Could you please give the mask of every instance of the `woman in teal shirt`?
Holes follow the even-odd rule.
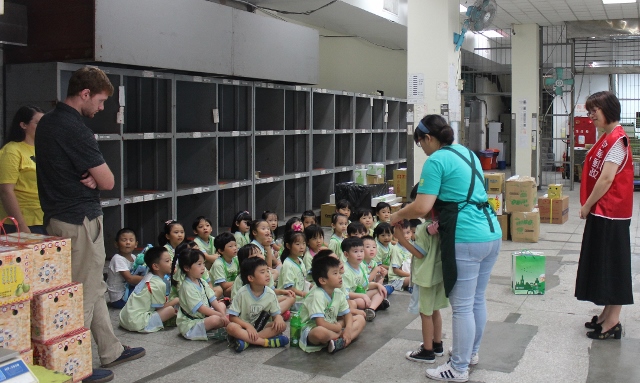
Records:
[[[414,202],[392,215],[391,222],[393,226],[402,220],[423,217],[433,209],[438,212],[445,291],[450,301],[453,312],[453,343],[450,361],[434,369],[427,370],[427,376],[435,380],[468,381],[468,365],[478,363],[478,352],[486,322],[486,306],[485,293],[491,272],[500,250],[502,233],[496,215],[489,205],[484,187],[484,178],[478,158],[466,147],[453,143],[454,131],[440,115],[427,115],[419,123],[414,132],[414,141],[429,157],[424,164],[418,187],[418,194]]]

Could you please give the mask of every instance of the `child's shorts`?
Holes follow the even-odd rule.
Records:
[[[208,339],[204,322],[204,319],[199,319],[194,326],[189,329],[186,334],[182,334],[186,339],[193,340],[208,340]]]
[[[389,282],[389,285],[393,286],[395,291],[401,291],[403,287],[404,279],[404,277]]]
[[[416,315],[420,313],[419,308],[420,290],[418,285],[414,285],[411,295],[409,304],[408,309],[407,311],[412,314]]]
[[[145,328],[139,332],[145,333],[149,333],[156,332],[164,328],[163,322],[162,321],[158,312],[153,312],[150,316],[147,324]]]
[[[443,309],[449,306],[449,301],[445,294],[444,281],[430,287],[425,287],[417,285],[414,285],[414,292],[418,286],[419,288],[419,312],[424,315],[431,316],[435,310]]]
[[[299,346],[303,351],[308,352],[314,352],[319,351],[326,346],[310,344],[308,342],[308,336],[310,332],[312,328],[313,327],[305,326],[301,331],[299,342]]]

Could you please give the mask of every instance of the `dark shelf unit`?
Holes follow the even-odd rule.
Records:
[[[189,76],[182,76],[184,80],[176,80],[176,133],[203,132],[216,132],[217,128],[215,116],[219,113],[217,99],[218,94],[217,85],[212,79],[199,77]]]
[[[372,152],[372,162],[377,163],[385,161],[385,133],[372,133],[372,144],[371,148]]]

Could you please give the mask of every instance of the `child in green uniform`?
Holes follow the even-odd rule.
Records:
[[[236,239],[237,247],[240,248],[245,245],[250,243],[251,240],[249,235],[250,229],[250,225],[252,218],[248,211],[242,211],[237,213],[234,219],[230,229]]]
[[[308,226],[315,225],[317,220],[315,213],[311,210],[307,210],[302,213],[300,220],[302,221],[303,225],[303,229],[306,229]]]
[[[339,257],[341,261],[345,262],[346,260],[342,252],[341,248],[341,244],[346,232],[348,224],[348,217],[342,214],[338,213],[334,213],[332,216],[332,223],[333,233],[330,239],[328,247]]]
[[[375,239],[371,236],[367,235],[362,238],[363,243],[364,247],[364,259],[363,263],[366,265],[368,273],[368,278],[370,282],[383,283],[384,279],[387,274],[387,270],[378,265],[375,259],[377,252],[377,243]]]
[[[358,309],[364,310],[366,320],[371,321],[376,317],[375,310],[381,309],[384,310],[390,306],[389,302],[386,298],[386,290],[382,284],[378,284],[374,282],[369,282],[368,277],[367,268],[362,262],[364,259],[364,247],[363,242],[360,238],[352,237],[344,240],[342,244],[342,249],[347,260],[343,277],[343,287],[347,295],[347,299],[355,302]]]
[[[172,259],[173,260],[177,246],[183,242],[185,237],[183,225],[177,221],[173,220],[168,220],[170,221],[166,221],[162,232],[158,235],[158,242],[160,246],[164,246],[169,252]]]
[[[133,291],[124,307],[119,313],[120,326],[130,331],[149,333],[161,330],[164,322],[176,316],[176,311],[173,306],[178,304],[178,298],[168,301],[168,294],[164,276],[171,273],[172,260],[167,250],[163,247],[154,247],[146,251],[144,258],[146,264],[150,270]]]
[[[237,293],[229,309],[230,322],[227,328],[229,339],[237,353],[241,352],[247,348],[249,344],[265,347],[284,347],[290,340],[282,334],[287,328],[282,317],[276,294],[268,285],[270,281],[270,274],[265,260],[259,257],[245,259],[241,267],[241,277],[245,284]],[[267,323],[269,318],[273,318],[273,322]]]
[[[313,285],[313,280],[311,276],[311,269],[312,261],[316,254],[321,250],[327,246],[324,243],[324,233],[323,229],[319,226],[314,224],[309,226],[304,229],[305,239],[306,237],[307,249],[303,257],[303,262],[307,271],[307,275],[306,280]]]
[[[293,308],[294,311],[298,311],[302,301],[308,292],[307,271],[302,259],[306,249],[306,237],[302,232],[290,231],[285,234],[284,249],[281,259],[283,264],[278,282],[278,288],[292,291],[296,296],[296,303]]]
[[[265,260],[270,268],[276,270],[272,270],[272,277],[277,280],[279,273],[279,269],[277,269],[279,261],[274,254],[274,250],[272,246],[274,238],[273,238],[270,225],[266,220],[259,219],[252,222],[250,228],[250,238],[252,239],[251,244],[255,244],[260,250],[263,255]]]
[[[196,236],[194,240],[198,247],[205,255],[205,267],[209,270],[217,258],[218,259],[220,255],[216,251],[214,244],[214,236],[212,235],[212,224],[210,220],[203,216],[199,216],[194,221],[192,225],[193,232]]]
[[[179,264],[184,276],[179,291],[179,297],[180,309],[177,316],[177,325],[181,334],[187,339],[194,340],[206,340],[212,337],[218,339],[226,337],[225,327],[229,322],[223,309],[219,309],[220,304],[215,305],[217,297],[212,289],[201,279],[206,271],[204,264],[204,255],[200,250],[192,249],[186,249],[177,254],[172,265],[172,277],[175,272],[176,260]],[[215,332],[211,330],[220,330]]]
[[[341,214],[346,216],[348,221],[347,225],[348,224],[352,222],[350,220],[352,211],[351,205],[349,201],[345,199],[341,199],[343,200],[339,200],[336,204],[336,208],[335,213]]]
[[[213,283],[221,287],[225,297],[230,297],[233,283],[239,271],[239,264],[236,256],[238,250],[234,236],[228,232],[222,232],[215,238],[214,245],[217,252],[220,256],[213,264],[209,272]]]
[[[395,288],[393,289],[399,291],[409,286],[411,277],[410,272],[406,271],[411,261],[411,253],[400,243],[394,246],[396,247],[397,251],[392,252],[390,260],[389,275],[388,273],[389,284]],[[405,240],[411,243],[411,232],[408,220],[404,220],[394,229],[397,230],[402,229],[402,233]]]
[[[354,222],[349,223],[347,227],[347,237],[356,237],[361,238],[366,235],[368,234],[368,232],[364,225],[361,222],[357,221],[352,221]]]
[[[391,213],[391,207],[389,203],[385,202],[380,202],[375,206],[376,221],[374,224],[374,229],[381,223],[387,223],[390,221]]]
[[[370,208],[359,208],[354,215],[354,219],[364,225],[367,231],[368,235],[373,236],[373,230],[374,222],[372,213]]]
[[[301,332],[299,345],[302,350],[308,352],[316,352],[327,346],[328,353],[333,353],[342,349],[350,344],[361,332],[365,326],[365,321],[362,316],[352,316],[345,296],[341,289],[342,285],[342,278],[340,272],[340,262],[337,258],[331,257],[331,250],[322,250],[314,259],[312,263],[312,275],[316,285],[309,293],[303,302],[300,313],[300,319],[304,326]]]
[[[443,356],[442,329],[442,318],[439,310],[450,306],[445,294],[443,279],[439,239],[438,233],[431,235],[426,228],[433,223],[430,219],[416,227],[416,240],[413,244],[408,241],[400,229],[396,228],[394,235],[398,240],[400,244],[409,250],[413,256],[411,278],[414,285],[409,311],[415,313],[417,304],[422,322],[422,328],[423,342],[416,351],[406,353],[406,358],[413,361],[435,363],[435,356]]]
[[[374,238],[376,239],[377,253],[375,260],[379,265],[389,271],[390,260],[391,262],[392,253],[397,251],[397,248],[392,244],[393,230],[390,224],[386,222],[382,222],[374,228]]]

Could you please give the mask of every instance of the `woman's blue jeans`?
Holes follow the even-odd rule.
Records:
[[[487,319],[485,293],[492,269],[497,259],[501,245],[501,238],[490,242],[474,243],[456,243],[455,248],[456,254],[457,280],[449,296],[450,303],[452,307],[453,315],[452,325],[453,332],[451,364],[454,369],[463,372],[467,370],[470,362],[471,355],[478,352]]]

